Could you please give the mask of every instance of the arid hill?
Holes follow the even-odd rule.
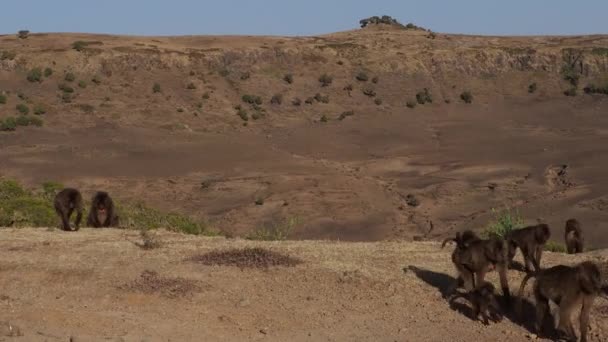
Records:
[[[193,36],[181,37],[142,37],[78,34],[30,34],[25,40],[15,35],[0,36],[0,89],[5,95],[0,107],[0,119],[28,115],[14,131],[0,132],[0,175],[35,186],[48,179],[81,188],[88,198],[97,189],[109,190],[119,201],[142,200],[154,208],[183,213],[205,221],[229,235],[244,235],[278,225],[290,238],[358,240],[435,239],[465,228],[482,230],[492,219],[492,208],[514,207],[521,211],[526,223],[547,222],[553,227],[553,239],[561,241],[564,221],[573,216],[582,222],[590,248],[607,246],[608,236],[602,232],[608,206],[606,171],[608,138],[608,36],[548,37],[495,37],[452,35],[378,26],[314,37]]]

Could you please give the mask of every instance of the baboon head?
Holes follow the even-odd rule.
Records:
[[[551,235],[550,229],[548,225],[546,224],[540,224],[535,227],[534,237],[535,235],[535,240],[540,244],[544,244],[547,242]]]
[[[602,283],[602,279],[600,271],[597,265],[589,261],[585,261],[577,266],[578,270],[577,276],[581,287],[582,291],[588,294],[597,294],[603,291]]]

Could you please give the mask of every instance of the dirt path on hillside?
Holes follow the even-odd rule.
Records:
[[[451,247],[440,251],[438,243],[403,243],[275,242],[262,243],[220,238],[201,238],[162,232],[156,238],[163,244],[160,249],[144,250],[135,245],[142,241],[135,231],[82,229],[78,234],[41,229],[1,229],[0,234],[0,340],[31,341],[68,341],[71,335],[74,341],[258,341],[526,341],[535,336],[508,317],[501,322],[487,327],[467,318],[468,308],[464,301],[451,308],[441,296],[454,278],[450,258]],[[223,266],[207,266],[189,259],[211,251],[221,251],[234,247],[262,247],[302,260],[296,267],[272,267],[268,269],[254,269]],[[602,341],[608,338],[608,301],[598,298],[591,319],[591,341]],[[561,254],[546,253],[543,262],[550,265],[588,260],[608,262],[608,255],[603,250],[574,257]],[[521,273],[511,270],[509,274],[512,292],[519,284]],[[492,274],[489,279],[497,284],[496,274]]]

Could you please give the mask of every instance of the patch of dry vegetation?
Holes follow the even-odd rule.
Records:
[[[266,268],[279,266],[286,267],[293,267],[303,262],[300,259],[262,248],[257,247],[255,248],[233,249],[221,251],[213,251],[205,254],[193,256],[190,260],[208,266],[235,266],[242,269],[247,268],[268,269]]]
[[[132,282],[119,287],[120,289],[135,292],[150,294],[156,294],[171,298],[186,297],[202,290],[196,281],[179,277],[174,278],[161,276],[157,272],[149,270],[144,270],[140,276],[140,278],[135,280]]]

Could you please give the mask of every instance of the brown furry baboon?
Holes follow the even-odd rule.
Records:
[[[517,313],[521,318],[521,302],[524,289],[527,282],[532,277],[536,278],[533,289],[534,296],[536,301],[536,319],[535,330],[540,333],[545,318],[545,314],[550,313],[549,299],[559,305],[559,316],[558,333],[566,335],[568,340],[576,341],[577,337],[571,322],[571,317],[574,311],[582,304],[580,316],[580,330],[582,342],[587,341],[587,332],[590,312],[594,299],[605,290],[602,286],[601,274],[597,265],[589,261],[573,266],[560,265],[545,269],[539,272],[530,273],[525,276],[520,286]]]
[[[584,240],[582,230],[579,222],[575,219],[570,219],[566,221],[565,230],[565,242],[567,249],[568,254],[574,254],[583,252]]]
[[[97,192],[92,199],[91,208],[88,216],[87,223],[88,226],[96,228],[103,227],[114,227],[118,226],[119,222],[119,218],[115,214],[113,201],[107,192]]]
[[[477,284],[483,284],[486,273],[495,269],[498,271],[501,285],[504,297],[507,303],[510,303],[510,293],[507,276],[508,256],[507,244],[502,238],[494,237],[487,240],[473,239],[468,242],[468,247],[462,248],[456,248],[452,256],[452,260],[458,272],[458,280],[455,286],[451,290],[447,291],[448,294],[453,293],[462,282],[467,291],[473,290]]]
[[[471,230],[467,230],[462,233],[458,232],[457,232],[455,237],[453,238],[446,238],[442,243],[441,249],[442,248],[444,248],[447,243],[451,241],[455,242],[457,244],[457,248],[463,249],[469,246],[470,242],[481,239]]]
[[[530,226],[512,231],[507,235],[507,239],[521,250],[525,263],[525,268],[526,272],[531,272],[531,264],[534,268],[534,271],[538,272],[541,268],[540,266],[542,254],[544,246],[549,239],[551,235],[549,226],[545,224],[539,224],[534,226]],[[508,253],[511,260],[516,252],[513,249],[513,253]]]
[[[481,313],[482,321],[485,325],[489,325],[489,320],[496,322],[500,322],[503,317],[498,303],[495,296],[495,288],[492,283],[485,281],[481,283],[473,290],[465,294],[459,294],[451,298],[450,302],[460,297],[462,297],[469,300],[473,308],[473,319],[476,321]]]
[[[73,211],[76,211],[75,231],[79,230],[83,212],[83,202],[81,194],[77,189],[71,188],[66,188],[57,193],[54,199],[54,206],[55,210],[62,220],[62,229],[65,231],[71,231],[70,220]]]

